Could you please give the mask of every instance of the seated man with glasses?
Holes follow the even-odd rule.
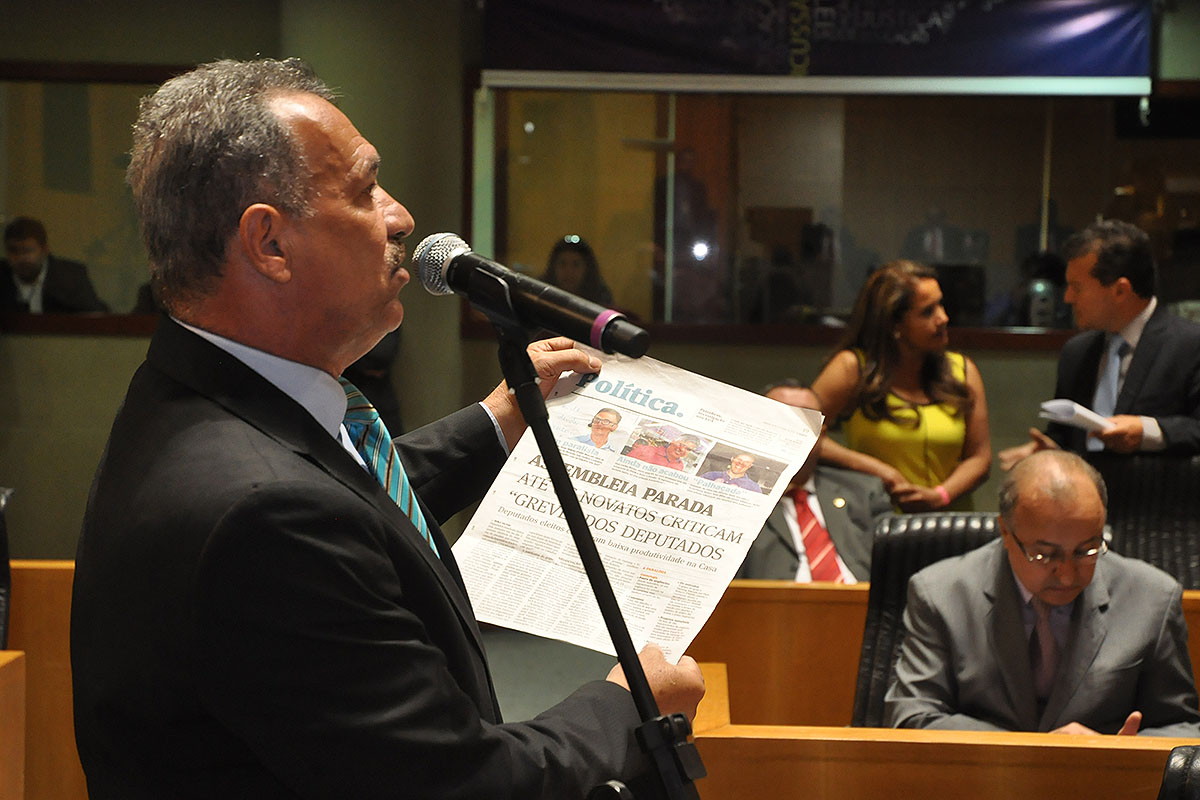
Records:
[[[590,433],[573,438],[578,442],[588,444],[599,450],[612,451],[613,447],[609,443],[610,436],[617,428],[621,419],[620,413],[611,408],[603,408],[596,412],[590,423]]]
[[[1108,733],[1200,737],[1200,722],[1179,584],[1156,567],[1109,552],[1104,538],[1106,487],[1098,473],[1073,452],[1046,450],[1026,458],[1007,475],[999,497],[1001,538],[966,554],[926,567],[910,580],[904,617],[905,637],[885,703],[885,719],[894,727],[1024,731],[1085,734]]]

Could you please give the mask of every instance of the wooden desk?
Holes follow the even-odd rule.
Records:
[[[803,745],[792,743],[746,750],[747,742],[786,737],[760,725],[811,724],[826,726],[849,725],[867,597],[866,586],[817,586],[778,582],[734,581],[689,653],[701,661],[728,661],[729,684],[720,696],[727,697],[723,724],[728,724],[729,712],[737,723],[724,732],[708,735],[701,752],[712,751],[714,759],[747,758],[780,769],[776,762],[796,762],[790,769],[821,775],[826,760],[853,762],[864,757],[855,742],[884,742],[869,757],[883,759],[892,769],[930,757],[921,750],[941,741],[934,732],[909,732],[898,740],[888,738],[905,732],[833,728],[805,739]],[[14,561],[9,647],[25,651],[25,797],[29,800],[86,800],[86,786],[74,744],[69,653],[69,608],[74,568],[71,561]],[[1189,643],[1193,665],[1200,664],[1200,592],[1185,592],[1183,609],[1194,634]],[[1034,755],[1007,747],[1005,760],[987,762],[994,776],[1007,764],[1035,765]],[[1153,744],[1172,740],[1138,740],[1124,747],[1153,751],[1159,782],[1166,752]],[[997,742],[1010,746],[1033,734],[986,734],[1019,738]],[[982,757],[969,750],[962,758],[978,766]],[[887,775],[887,770],[862,765],[862,773]],[[727,795],[712,794],[701,784],[705,800]],[[927,798],[944,795],[948,784],[944,784]],[[0,721],[13,718],[0,706]],[[719,775],[709,783],[718,787],[723,779]],[[935,737],[910,739],[912,733]],[[1142,772],[1153,771],[1139,761]],[[719,696],[710,686],[709,698]]]
[[[730,712],[736,721],[747,724],[844,726],[850,724],[869,587],[865,584],[840,586],[771,581],[735,580],[688,651],[697,661],[726,663],[728,671]],[[1183,610],[1191,634],[1188,645],[1194,672],[1200,664],[1200,591],[1184,591]]]
[[[26,674],[24,653],[13,651],[0,651],[0,797],[15,800],[24,797],[25,758]]]
[[[827,727],[747,725],[727,722],[729,707],[720,708],[725,693],[724,676],[712,669],[723,665],[702,664],[709,689],[697,717],[695,740],[709,776],[696,783],[703,800],[744,800],[748,798],[812,800],[856,800],[860,798],[932,799],[957,796],[974,800],[1065,800],[1069,798],[1127,798],[1155,800],[1170,749],[1189,740],[1150,737],[1065,736],[1049,734],[933,731]]]

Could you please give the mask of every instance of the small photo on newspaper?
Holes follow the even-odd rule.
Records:
[[[547,402],[552,431],[634,644],[657,643],[673,662],[682,656],[715,607],[771,511],[817,442],[823,420],[820,412],[795,408],[646,357],[635,359],[588,350],[603,362],[599,374],[564,374]],[[454,549],[478,620],[616,655],[534,437],[526,431]]]

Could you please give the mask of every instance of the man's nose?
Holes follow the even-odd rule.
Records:
[[[411,234],[415,227],[415,222],[409,211],[385,190],[380,188],[389,237],[399,234],[406,236]]]
[[[1069,555],[1064,555],[1063,560],[1057,563],[1054,570],[1061,583],[1065,585],[1073,585],[1077,576],[1078,567],[1074,558]]]

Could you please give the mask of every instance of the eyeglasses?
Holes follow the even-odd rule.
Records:
[[[605,418],[596,417],[591,420],[591,425],[609,428],[616,428],[619,423]]]
[[[1066,561],[1068,554],[1060,548],[1055,548],[1047,552],[1030,552],[1016,535],[1009,530],[1008,534],[1013,539],[1021,553],[1027,561],[1035,565],[1047,567],[1061,565]],[[1069,557],[1076,563],[1085,565],[1094,563],[1100,556],[1108,551],[1108,542],[1102,539],[1098,545],[1072,552]]]

